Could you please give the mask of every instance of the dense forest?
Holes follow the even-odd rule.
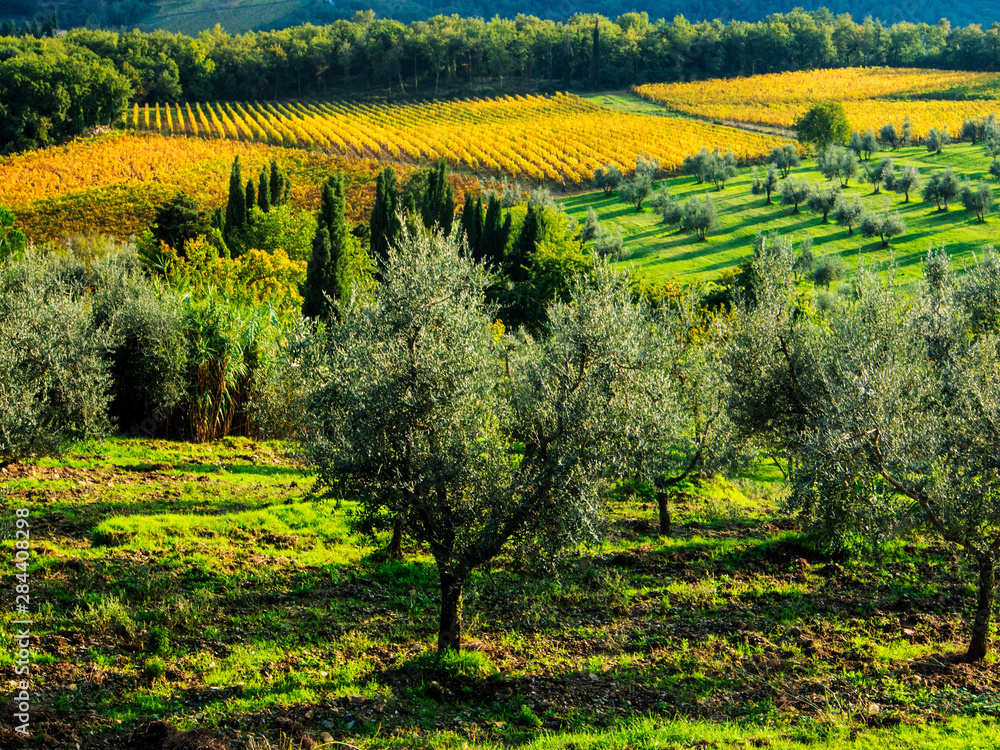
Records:
[[[490,20],[441,16],[407,25],[366,12],[327,26],[304,25],[284,30],[231,35],[217,27],[194,38],[178,34],[77,29],[60,38],[26,36],[5,23],[9,35],[0,41],[0,109],[4,124],[0,139],[6,151],[44,144],[120,118],[128,101],[269,100],[316,96],[371,95],[389,96],[466,95],[518,91],[618,87],[645,82],[740,76],[780,71],[850,66],[906,66],[972,70],[1000,70],[1000,27],[984,31],[976,25],[960,28],[943,21],[935,25],[900,23],[889,27],[867,18],[863,23],[822,10],[811,13],[797,10],[756,23],[690,23],[682,17],[654,22],[644,13],[626,13],[613,22],[602,16],[577,14],[564,24],[527,16]],[[955,96],[977,95],[962,88]]]

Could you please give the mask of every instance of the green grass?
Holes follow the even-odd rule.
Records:
[[[674,531],[659,537],[655,503],[639,490],[621,492],[611,502],[604,544],[571,550],[551,576],[535,557],[512,549],[475,574],[465,593],[464,652],[436,659],[437,571],[426,550],[410,546],[403,561],[386,561],[350,529],[351,504],[313,499],[310,476],[283,444],[234,439],[206,445],[146,440],[116,440],[77,448],[63,457],[8,466],[9,488],[0,517],[4,524],[14,506],[31,508],[31,602],[35,643],[32,680],[43,686],[47,709],[32,725],[41,746],[59,748],[64,724],[109,739],[158,717],[181,729],[204,727],[239,746],[235,728],[262,733],[276,746],[286,716],[317,740],[323,732],[352,747],[500,748],[667,747],[789,747],[917,747],[913,738],[946,731],[928,723],[943,715],[954,738],[993,747],[995,728],[962,717],[997,714],[1000,683],[990,673],[950,669],[946,657],[968,641],[969,579],[944,551],[916,537],[888,549],[880,562],[846,561],[831,566],[802,530],[788,527],[780,471],[764,463],[732,482],[716,479],[685,485],[671,501]],[[13,612],[0,612],[0,668],[14,664]],[[9,558],[14,547],[5,525],[0,554]],[[920,729],[872,730],[899,722],[920,724]]]
[[[637,213],[633,207],[597,191],[563,198],[558,202],[578,221],[584,220],[588,208],[594,209],[605,228],[621,230],[630,255],[622,262],[650,281],[663,282],[674,279],[684,282],[716,280],[727,269],[734,268],[750,256],[752,239],[759,230],[793,237],[797,247],[808,235],[818,257],[837,253],[847,262],[849,279],[860,258],[884,264],[894,257],[902,283],[919,278],[922,260],[930,246],[945,245],[957,270],[972,262],[973,254],[996,241],[998,219],[994,212],[983,224],[963,209],[959,200],[950,201],[948,212],[937,212],[935,204],[922,202],[916,193],[906,205],[902,196],[883,190],[880,195],[873,195],[871,186],[852,181],[844,196],[859,195],[866,204],[879,211],[886,200],[891,210],[899,210],[908,227],[906,233],[892,240],[889,249],[882,249],[880,239],[864,239],[856,229],[853,236],[835,223],[822,224],[822,217],[802,206],[796,215],[775,196],[775,204],[767,207],[763,197],[751,195],[751,169],[742,168],[739,176],[719,192],[710,184],[696,185],[693,177],[677,177],[664,180],[674,198],[683,201],[692,196],[706,196],[716,203],[720,225],[702,242],[693,235],[664,225],[657,214],[648,207]],[[917,147],[887,153],[898,165],[915,164],[924,180],[932,171],[950,166],[967,179],[988,179],[989,158],[983,156],[981,147],[961,144],[948,146],[939,156]],[[791,173],[819,184],[824,182],[809,160]]]

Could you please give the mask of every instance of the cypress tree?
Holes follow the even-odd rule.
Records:
[[[442,159],[438,163],[435,169],[431,170],[428,175],[427,188],[420,206],[421,217],[426,228],[431,228],[437,224],[445,235],[450,235],[454,218],[455,203],[453,189],[447,177],[447,163]]]
[[[400,200],[395,173],[393,167],[386,167],[377,177],[375,202],[370,219],[370,237],[372,256],[376,262],[378,271],[384,267],[388,260],[389,247],[397,242],[401,229],[401,224],[398,214],[400,207]]]
[[[446,176],[442,165],[442,179],[445,185],[443,200],[439,210],[439,223],[445,236],[449,236],[452,231],[455,214],[455,205],[454,189],[451,183]]]
[[[498,266],[502,263],[507,237],[503,232],[502,217],[502,208],[499,198],[494,195],[490,198],[483,223],[479,241],[479,258],[486,263]],[[509,222],[506,228],[509,234]]]
[[[478,260],[480,258],[478,246],[480,233],[480,226],[477,220],[476,211],[476,205],[472,197],[471,193],[466,195],[466,200],[463,209],[461,219],[462,230],[465,235],[468,255]]]
[[[241,167],[238,154],[235,158],[231,172],[228,198],[225,215],[224,238],[227,243],[241,231],[246,223],[247,209],[241,174]]]
[[[271,206],[270,197],[270,191],[268,175],[266,168],[262,168],[259,179],[259,185],[257,195],[258,205],[262,212],[266,213],[270,211]]]
[[[247,220],[247,211],[246,194],[243,190],[243,170],[240,164],[240,158],[238,155],[233,162],[233,167],[229,174],[229,199],[226,203],[226,222],[224,234],[227,241],[242,229]]]
[[[287,202],[290,194],[290,182],[286,176],[281,172],[276,161],[273,158],[270,163],[270,179],[269,183],[270,193],[270,203],[273,207]]]
[[[510,254],[507,272],[510,279],[516,283],[525,281],[532,257],[541,234],[541,228],[536,210],[533,206],[529,205],[521,230]]]
[[[328,302],[324,294],[331,286],[331,251],[328,231],[318,229],[314,238],[311,257],[307,265],[306,277],[302,293],[303,297],[302,313],[304,317],[327,319],[329,312]]]
[[[251,220],[251,215],[252,209],[256,204],[256,197],[253,179],[248,179],[245,190],[246,218],[246,223],[249,224]]]
[[[336,174],[323,185],[321,205],[317,220],[317,227],[302,293],[304,298],[302,312],[305,317],[328,319],[330,310],[326,297],[335,302],[341,300],[348,290],[348,250],[349,234],[346,226],[345,211],[346,206],[342,178]]]

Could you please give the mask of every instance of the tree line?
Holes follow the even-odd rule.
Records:
[[[61,47],[90,49],[130,79],[135,101],[216,100],[254,100],[339,94],[428,95],[445,91],[459,93],[486,86],[501,90],[513,87],[621,86],[649,81],[675,81],[844,66],[909,66],[972,70],[1000,70],[1000,30],[952,26],[946,19],[936,24],[902,22],[889,26],[867,17],[861,22],[821,9],[774,14],[759,22],[690,22],[682,16],[652,21],[647,13],[624,13],[612,19],[596,14],[577,14],[562,23],[527,15],[489,20],[444,15],[408,24],[362,12],[325,26],[306,24],[288,29],[230,35],[217,26],[194,37],[161,31],[147,33],[76,28],[54,43]],[[15,37],[8,37],[2,46],[5,58],[19,50]]]

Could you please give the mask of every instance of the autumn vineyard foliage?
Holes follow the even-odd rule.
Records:
[[[321,151],[349,158],[429,163],[443,158],[456,169],[491,177],[506,176],[533,182],[558,183],[570,187],[588,182],[598,166],[617,162],[624,170],[634,169],[636,155],[642,153],[658,159],[665,169],[678,168],[686,155],[705,146],[731,152],[745,162],[768,154],[777,141],[772,137],[686,119],[629,114],[609,109],[574,95],[558,94],[551,96],[520,96],[451,102],[423,102],[398,105],[325,102],[243,103],[229,102],[135,105],[126,123],[131,129],[220,140],[234,140]]]
[[[633,88],[640,96],[680,113],[725,122],[752,123],[790,129],[814,103],[830,100],[841,101],[852,127],[862,132],[868,129],[878,130],[883,124],[892,123],[898,127],[908,116],[917,137],[925,135],[930,128],[945,128],[956,137],[965,119],[979,118],[1000,111],[1000,77],[992,73],[911,69],[869,68],[846,68],[762,75],[747,79],[725,79],[687,83],[646,84]]]
[[[209,141],[196,138],[169,138],[154,134],[118,133],[73,141],[61,147],[33,151],[0,160],[0,182],[3,186],[3,204],[15,212],[27,235],[37,243],[77,234],[101,233],[121,237],[140,234],[151,222],[157,204],[167,200],[183,189],[206,209],[225,203],[232,160],[238,154],[248,174],[255,174],[274,157],[292,177],[292,202],[303,208],[318,208],[321,183],[330,172],[343,172],[347,183],[347,214],[354,223],[366,218],[374,199],[374,180],[379,166],[375,161],[233,140]],[[401,174],[408,175],[408,167],[401,165]]]

